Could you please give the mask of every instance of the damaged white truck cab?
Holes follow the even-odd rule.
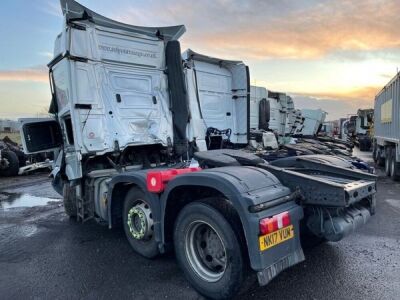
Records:
[[[247,145],[249,136],[249,85],[250,77],[248,68],[242,61],[232,61],[215,58],[200,54],[188,49],[182,55],[184,62],[184,72],[187,86],[188,100],[190,111],[190,120],[188,126],[188,133],[189,139],[195,138],[200,151],[222,148],[221,144],[228,143],[233,147],[238,147]],[[203,140],[206,143],[199,143]]]
[[[316,239],[340,240],[365,223],[374,212],[376,185],[375,176],[319,162],[317,157],[295,157],[267,163],[258,156],[238,150],[248,143],[250,135],[250,81],[248,68],[241,62],[216,59],[188,50],[182,57],[178,40],[185,30],[183,26],[151,28],[126,25],[103,17],[72,0],[61,0],[64,17],[63,31],[56,39],[55,57],[49,64],[53,97],[50,111],[56,116],[51,120],[21,121],[25,152],[29,153],[53,149],[59,152],[53,172],[53,187],[63,194],[65,213],[84,222],[92,218],[111,227],[121,225],[132,248],[145,257],[152,258],[173,248],[180,266],[189,282],[203,295],[216,299],[233,297],[250,277],[245,274],[248,269],[256,273],[260,285],[267,284],[282,271],[304,260],[300,234],[308,233]],[[271,98],[284,100],[280,93]],[[284,135],[286,125],[279,124]],[[261,113],[267,115],[265,106]],[[199,165],[190,162],[194,158]]]
[[[58,123],[62,134],[45,135],[49,138],[54,138],[55,146],[64,145],[62,155],[65,159],[65,174],[69,180],[81,179],[91,164],[103,164],[114,159],[117,151],[125,154],[120,160],[129,159],[129,147],[134,147],[151,156],[152,151],[159,153],[161,148],[173,147],[174,138],[173,117],[170,110],[174,108],[170,100],[170,89],[168,85],[166,48],[168,41],[171,56],[180,54],[179,42],[174,43],[185,31],[184,26],[153,28],[126,25],[107,19],[92,12],[89,17],[81,6],[72,1],[61,1],[65,16],[62,33],[56,39],[53,60],[49,63],[51,84],[53,96],[50,112],[55,114],[55,122],[52,129],[56,130]],[[41,123],[46,131],[48,122],[43,123],[37,122],[33,125],[25,125],[23,131],[29,138],[30,130],[39,129]],[[27,143],[26,151],[35,152],[42,149],[31,149]],[[149,157],[137,157],[141,163]],[[89,163],[84,170],[82,165]]]

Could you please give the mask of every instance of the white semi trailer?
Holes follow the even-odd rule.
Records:
[[[400,180],[400,75],[398,74],[375,96],[374,114],[374,124],[373,151],[374,160],[380,165],[384,165],[386,174],[396,180]]]

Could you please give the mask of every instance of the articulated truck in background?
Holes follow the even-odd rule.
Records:
[[[193,287],[208,298],[230,299],[246,287],[246,283],[256,276],[260,285],[266,285],[282,271],[305,260],[300,238],[308,236],[315,241],[327,240],[337,242],[365,224],[375,211],[376,176],[351,169],[351,165],[333,156],[308,155],[275,160],[269,164],[254,152],[237,150],[247,145],[250,139],[250,69],[242,62],[217,59],[188,50],[182,59],[179,38],[186,31],[184,26],[160,27],[142,27],[119,23],[101,16],[72,0],[61,0],[64,22],[62,32],[56,39],[54,58],[49,64],[51,89],[53,96],[50,108],[55,117],[47,120],[21,120],[24,149],[27,153],[55,150],[57,154],[52,173],[54,187],[63,197],[66,214],[83,222],[93,220],[110,228],[121,226],[132,249],[148,259],[173,250],[180,267]],[[263,100],[260,116],[267,116],[267,106]],[[283,99],[283,95],[270,95],[273,100]],[[262,125],[270,120],[261,118]]]
[[[372,144],[373,118],[374,120],[374,109],[360,109],[357,111],[357,115],[350,116],[349,121],[346,126],[347,131],[347,135],[351,142],[358,146],[361,151],[370,151]]]
[[[373,150],[373,154],[375,162],[382,166],[385,166],[385,174],[395,180],[399,180],[400,176],[400,104],[400,78],[399,72],[377,95],[375,98],[374,113],[374,129]]]

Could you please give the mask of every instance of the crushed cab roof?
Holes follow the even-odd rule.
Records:
[[[167,27],[148,27],[136,26],[122,23],[105,17],[96,13],[75,1],[73,0],[60,0],[61,7],[63,13],[66,18],[67,22],[79,21],[79,20],[83,21],[86,20],[100,26],[121,30],[127,31],[139,34],[142,34],[150,36],[163,36],[164,39],[169,40],[176,40],[183,35],[186,30],[184,25],[171,26]]]
[[[187,60],[192,59],[205,62],[224,65],[224,64],[228,64],[235,65],[244,64],[242,61],[228,60],[213,57],[201,54],[196,52],[191,49],[187,49],[182,55],[183,59]]]

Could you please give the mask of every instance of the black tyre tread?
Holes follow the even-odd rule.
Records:
[[[300,238],[303,249],[312,249],[317,247],[327,242],[327,239],[323,237],[319,237],[312,233],[308,227],[305,220],[304,218],[300,224],[301,228],[301,233]]]
[[[396,160],[396,149],[397,148],[393,147],[391,153],[391,161],[390,159],[391,165],[391,175],[392,180],[397,181],[399,181],[400,179],[400,162],[399,164]]]
[[[376,164],[378,163],[378,159],[377,155],[378,151],[376,145],[374,145],[373,148],[372,155],[374,163]]]
[[[385,159],[382,157],[381,152],[380,150],[377,150],[377,165],[381,167],[384,167],[385,165]]]
[[[71,187],[68,183],[64,183],[63,190],[63,202],[65,213],[70,217],[76,217],[77,215],[76,198],[76,194],[75,187]]]
[[[174,232],[174,239],[175,251],[178,262],[187,279],[195,289],[205,296],[214,299],[229,299],[238,294],[244,292],[244,288],[248,288],[250,284],[246,284],[246,279],[252,278],[246,276],[249,268],[242,249],[240,241],[241,239],[228,220],[220,211],[207,203],[207,200],[193,202],[187,205],[181,210],[175,223]],[[184,248],[184,231],[188,222],[201,219],[210,223],[218,233],[224,241],[226,247],[231,252],[228,254],[230,257],[229,262],[235,261],[235,264],[229,264],[227,268],[228,275],[224,275],[220,280],[214,283],[208,283],[199,278],[192,270],[187,261]]]
[[[157,257],[160,253],[158,246],[158,243],[155,241],[155,237],[154,233],[150,240],[146,241],[137,240],[131,236],[127,222],[127,215],[129,210],[136,201],[137,199],[141,199],[150,205],[146,199],[145,194],[140,188],[136,187],[132,187],[127,193],[124,201],[123,210],[123,214],[122,218],[123,222],[123,226],[125,234],[129,243],[135,252],[147,258],[153,258]]]
[[[1,156],[2,154],[2,157],[7,159],[9,163],[8,169],[0,170],[0,176],[14,176],[18,175],[19,169],[19,162],[17,154],[12,151],[5,151],[3,150]]]
[[[385,151],[385,172],[386,176],[390,177],[391,175],[391,169],[390,171],[391,163],[391,150],[390,148],[386,148]]]

